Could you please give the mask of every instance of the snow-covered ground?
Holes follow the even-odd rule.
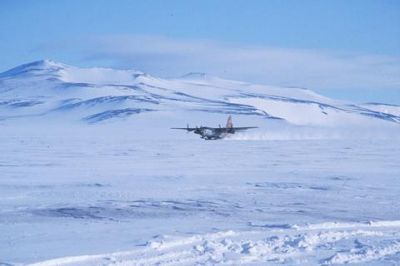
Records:
[[[333,265],[353,263],[359,265],[398,265],[400,261],[400,144],[399,107],[373,103],[361,105],[333,100],[302,89],[280,88],[230,81],[193,73],[178,79],[163,80],[135,71],[117,71],[109,69],[80,69],[49,61],[40,61],[20,67],[0,75],[0,265],[212,265],[217,264],[240,265]],[[232,114],[236,126],[257,126],[261,128],[218,141],[203,141],[195,135],[168,129],[187,125],[223,125],[228,114]]]

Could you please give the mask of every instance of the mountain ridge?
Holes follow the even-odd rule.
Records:
[[[231,115],[256,119],[258,125],[265,124],[266,119],[280,120],[288,125],[309,126],[326,126],[330,127],[360,124],[371,124],[377,126],[383,123],[400,124],[400,106],[375,103],[371,104],[358,104],[331,99],[304,88],[281,87],[262,85],[213,77],[203,73],[191,72],[179,78],[165,79],[152,76],[140,71],[128,69],[124,70],[108,68],[81,68],[49,60],[39,60],[15,67],[0,74],[0,119],[4,121],[27,117],[57,117],[61,120],[81,121],[93,124],[108,121],[124,121],[129,118],[142,116],[149,112],[159,114],[166,113],[189,120],[188,116],[192,115],[210,117],[210,116]]]

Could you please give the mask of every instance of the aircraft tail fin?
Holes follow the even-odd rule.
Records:
[[[229,116],[226,124],[226,128],[233,128],[232,118],[233,117]]]

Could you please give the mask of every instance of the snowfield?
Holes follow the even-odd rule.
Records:
[[[342,265],[400,265],[400,127],[399,106],[373,103],[360,105],[326,98],[309,90],[256,85],[192,73],[176,79],[159,79],[138,71],[95,68],[82,69],[50,61],[40,61],[21,66],[0,75],[0,265]],[[234,135],[221,141],[204,141],[197,136],[168,128],[201,125],[217,126],[224,123],[230,113],[236,126],[259,126],[256,130]]]
[[[354,241],[357,246],[353,249],[339,252],[332,256],[318,261],[323,265],[342,264],[368,262],[395,255],[400,251],[400,241],[392,241],[379,247],[369,247],[362,244],[359,239],[380,238],[396,235],[400,226],[400,222],[394,222],[392,228],[388,228],[377,226],[372,230],[350,230],[344,225],[339,232],[322,223],[323,231],[314,232],[307,229],[299,230],[299,228],[292,230],[273,229],[269,230],[241,232],[228,231],[202,235],[195,235],[190,237],[177,239],[165,239],[150,242],[147,246],[132,251],[88,256],[81,256],[56,259],[33,264],[37,266],[64,265],[181,265],[207,264],[205,265],[224,264],[231,265],[265,263],[277,265],[290,261],[300,265],[311,263],[303,257],[315,256],[315,248],[323,246],[318,252],[324,251],[339,242]],[[363,224],[353,224],[350,228],[359,226],[363,228]]]

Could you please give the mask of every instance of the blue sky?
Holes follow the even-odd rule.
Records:
[[[246,1],[210,0],[148,0],[144,1],[112,0],[59,0],[55,1],[35,0],[1,0],[0,5],[0,71],[31,61],[47,58],[78,66],[100,66],[139,69],[163,77],[179,76],[192,71],[205,72],[223,77],[276,85],[307,87],[328,96],[359,101],[381,101],[400,104],[400,1],[376,0],[297,1],[293,0]]]

